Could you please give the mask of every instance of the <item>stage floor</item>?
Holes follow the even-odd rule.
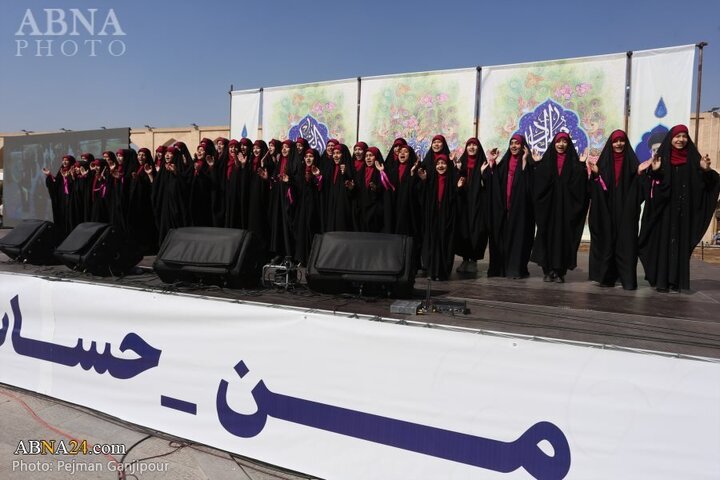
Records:
[[[639,288],[635,291],[625,291],[621,287],[603,288],[587,280],[587,253],[579,253],[578,260],[579,268],[567,273],[565,284],[543,283],[541,270],[534,264],[530,265],[530,278],[519,280],[486,277],[487,260],[478,261],[478,275],[454,274],[448,281],[431,283],[431,299],[436,300],[466,301],[470,311],[466,314],[438,314],[408,315],[392,313],[390,308],[395,299],[361,297],[356,294],[330,295],[311,292],[304,283],[289,291],[270,288],[247,290],[235,290],[193,285],[167,285],[153,273],[151,268],[154,257],[146,257],[141,264],[143,273],[122,278],[101,278],[72,271],[63,266],[35,266],[16,264],[0,253],[0,271],[137,288],[144,288],[230,299],[372,316],[451,327],[542,337],[567,341],[587,342],[612,347],[651,350],[672,354],[720,358],[720,266],[693,259],[691,263],[691,291],[680,293],[660,293],[649,287],[639,267]],[[416,278],[414,299],[425,300],[428,279]]]

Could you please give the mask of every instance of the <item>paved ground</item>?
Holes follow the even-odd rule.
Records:
[[[0,480],[149,480],[162,479],[185,480],[300,480],[314,477],[289,473],[214,449],[175,438],[118,420],[87,409],[0,384]],[[86,439],[89,444],[118,444],[124,447],[125,456],[119,446],[114,455],[35,455],[15,453],[24,449],[29,452],[31,440],[65,441],[72,448],[71,439],[81,442]],[[127,465],[123,476],[118,465]]]

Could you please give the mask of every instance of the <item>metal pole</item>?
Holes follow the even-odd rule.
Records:
[[[626,63],[626,75],[625,108],[624,130],[629,137],[630,133],[628,132],[629,124],[630,109],[631,93],[631,86],[632,82],[631,78],[632,72],[632,59],[633,51],[626,51],[627,58]]]
[[[357,101],[356,112],[356,137],[355,142],[359,142],[360,117],[361,97],[361,77],[357,77],[358,85]],[[351,151],[352,153],[352,148]]]
[[[476,77],[476,95],[475,110],[474,115],[475,137],[479,139],[479,117],[480,113],[481,91],[481,73],[482,67],[477,65],[476,70],[477,70]]]
[[[228,129],[228,138],[231,138],[232,117],[232,92],[234,88],[233,84],[231,84],[228,92],[229,96],[230,104],[229,114]]]
[[[703,48],[709,44],[703,41],[697,44],[696,46],[699,50],[699,57],[697,75],[697,86],[696,109],[695,130],[694,141],[696,145],[698,144],[699,128],[701,98],[702,76],[703,54]]]

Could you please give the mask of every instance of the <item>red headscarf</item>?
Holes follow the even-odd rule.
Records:
[[[622,171],[622,167],[625,155],[624,150],[621,152],[617,152],[613,149],[614,168],[615,180],[616,187],[619,183],[619,182]],[[620,130],[616,130],[611,133],[610,140],[611,144],[620,139],[624,139],[627,144],[627,137],[624,131]]]
[[[681,150],[678,149],[671,145],[671,160],[670,158],[671,165],[676,166],[683,165],[687,163],[688,150],[687,146]],[[684,125],[680,124],[673,127],[670,132],[670,137],[671,139],[681,133],[684,133],[689,136],[688,128]]]
[[[467,166],[466,164],[467,171],[467,176],[469,182],[472,177],[472,173],[476,166],[477,155],[471,155],[467,154]],[[471,138],[466,141],[466,150],[469,145],[473,144],[480,148],[480,143],[478,139],[474,137]]]
[[[510,155],[508,166],[508,171],[506,191],[506,209],[510,209],[511,204],[512,192],[512,188],[514,180],[515,173],[520,159],[523,154],[522,150],[520,150],[517,155]],[[515,134],[511,137],[511,141],[515,140],[522,145],[526,144],[523,136],[519,134]]]
[[[566,157],[566,153],[557,153],[557,161],[558,175],[561,175],[564,162]],[[560,139],[565,138],[570,144],[571,140],[569,134],[565,132],[560,132],[554,137],[553,143],[556,143]]]
[[[364,164],[364,159],[359,160],[353,156],[354,160],[354,166],[356,170],[356,171],[360,171]],[[355,144],[353,149],[357,147],[360,147],[363,151],[363,155],[368,149],[368,144],[362,141],[360,141]]]
[[[447,181],[447,174],[446,173],[442,174],[438,174],[438,180],[437,201],[439,205],[442,202]],[[449,163],[449,159],[448,159],[447,155],[441,153],[436,155],[435,160],[436,162],[443,161],[447,164]]]

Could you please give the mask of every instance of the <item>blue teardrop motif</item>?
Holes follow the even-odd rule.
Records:
[[[246,138],[247,138],[247,128],[245,124],[244,123],[243,128],[241,133],[241,137]]]
[[[662,118],[666,116],[667,114],[667,109],[664,101],[662,97],[661,97],[657,105],[655,112],[655,116],[658,118]]]

